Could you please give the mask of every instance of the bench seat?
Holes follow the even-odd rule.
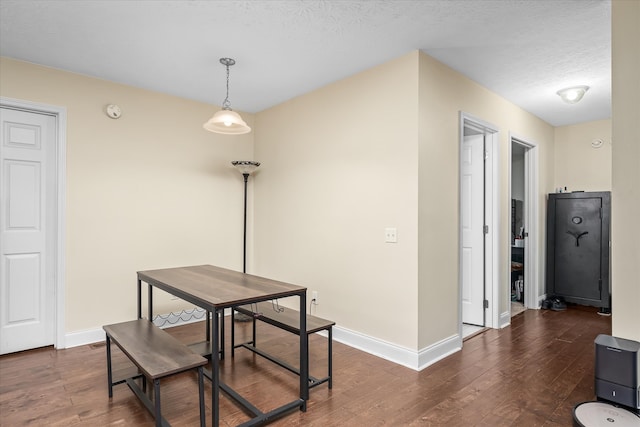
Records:
[[[200,415],[200,425],[205,426],[204,413],[204,399],[203,368],[208,360],[197,354],[166,332],[162,330],[145,318],[121,323],[103,326],[106,336],[107,364],[109,397],[113,397],[113,386],[122,383],[126,383],[147,408],[155,417],[157,426],[166,426],[170,424],[161,416],[160,403],[160,379],[195,368],[198,372]],[[111,349],[112,340],[139,370],[137,375],[114,381],[112,372]],[[154,385],[154,403],[146,396],[146,382],[148,378]],[[142,391],[134,380],[142,377]]]
[[[232,325],[231,329],[232,337],[232,357],[235,348],[242,347],[246,348],[270,360],[294,373],[299,375],[299,369],[292,366],[261,350],[256,347],[256,320],[261,321],[300,336],[300,315],[299,311],[286,307],[279,307],[275,310],[271,300],[254,304],[234,307],[232,314]],[[308,314],[306,317],[306,330],[303,335],[307,341],[307,349],[308,347],[308,338],[310,334],[323,331],[327,331],[328,343],[328,361],[327,376],[319,379],[309,375],[309,387],[311,388],[328,381],[329,390],[332,388],[332,328],[336,322]],[[253,337],[252,341],[236,345],[235,338],[234,311],[244,314],[253,319]]]

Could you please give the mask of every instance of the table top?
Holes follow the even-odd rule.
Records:
[[[305,294],[306,287],[291,284],[248,274],[210,265],[193,266],[142,271],[138,271],[138,279],[153,286],[169,292],[188,301],[192,301],[203,307],[218,309],[236,306],[258,301]]]

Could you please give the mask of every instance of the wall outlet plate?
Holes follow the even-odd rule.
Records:
[[[385,242],[388,243],[397,243],[397,229],[395,228],[385,228]]]

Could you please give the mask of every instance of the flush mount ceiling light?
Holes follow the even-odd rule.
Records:
[[[231,108],[229,98],[229,67],[235,64],[235,60],[230,58],[220,58],[220,63],[226,66],[226,74],[227,78],[226,83],[226,96],[222,105],[223,109],[215,113],[213,117],[206,122],[203,126],[203,128],[214,133],[227,134],[244,134],[249,132],[252,130],[241,117],[238,113],[234,112]]]
[[[575,86],[559,90],[557,93],[562,99],[565,103],[574,104],[580,101],[583,97],[585,93],[589,90],[589,86]]]

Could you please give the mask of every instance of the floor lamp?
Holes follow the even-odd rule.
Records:
[[[232,165],[240,171],[244,178],[244,210],[243,233],[243,273],[246,273],[246,248],[247,226],[247,189],[248,179],[251,174],[260,166],[260,162],[248,161],[231,161]]]
[[[232,165],[238,169],[243,176],[244,180],[244,210],[243,233],[243,273],[246,273],[246,251],[247,229],[247,185],[249,176],[260,166],[260,162],[250,161],[231,161]],[[250,320],[249,316],[239,313],[235,316],[235,320],[242,321],[246,321]]]

